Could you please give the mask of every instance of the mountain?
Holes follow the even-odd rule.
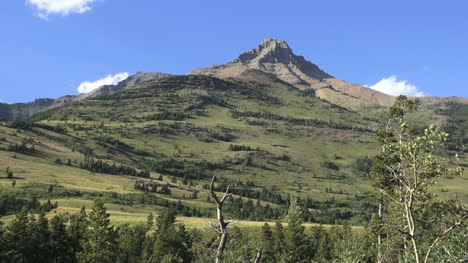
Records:
[[[317,96],[330,102],[347,107],[355,107],[369,105],[389,106],[393,102],[394,97],[362,86],[346,82],[336,78],[325,72],[316,65],[308,61],[302,56],[295,55],[290,47],[285,41],[267,38],[262,41],[258,47],[243,53],[236,59],[223,65],[215,65],[208,68],[197,69],[189,73],[207,75],[223,78],[242,78],[242,75],[245,71],[253,69],[258,70],[274,75],[280,79],[300,89],[314,91]]]
[[[236,59],[223,65],[215,65],[208,68],[196,69],[189,73],[193,75],[206,75],[228,80],[239,81],[257,85],[288,85],[313,94],[322,99],[346,108],[357,108],[369,106],[389,106],[394,101],[394,97],[365,87],[340,80],[327,73],[314,64],[308,61],[302,56],[295,55],[287,43],[282,40],[267,38],[262,41],[258,47],[243,53]],[[115,85],[105,85],[91,92],[74,96],[69,95],[54,99],[38,99],[33,102],[9,104],[0,103],[0,119],[13,120],[19,120],[26,119],[35,114],[49,110],[73,102],[109,94],[137,86],[146,81],[166,78],[174,75],[159,72],[151,73],[138,72]],[[455,97],[445,98],[433,97],[419,98],[422,103],[439,104],[449,101],[460,103],[468,103],[468,99]]]
[[[24,103],[18,103],[10,104],[0,103],[0,119],[13,120],[21,120],[26,119],[35,114],[51,109],[62,106],[68,103],[78,100],[81,96],[74,96],[68,95],[55,99],[45,98],[37,99],[32,102]]]
[[[32,102],[26,103],[18,103],[10,104],[0,103],[0,119],[13,120],[24,120],[35,114],[59,107],[69,103],[79,101],[84,99],[91,98],[102,95],[107,95],[125,89],[130,88],[145,81],[167,77],[171,76],[171,74],[157,72],[151,73],[145,73],[139,72],[114,85],[104,85],[93,91],[77,95],[68,95],[57,98],[56,99],[46,98],[37,99]]]
[[[138,72],[133,75],[124,80],[123,80],[118,83],[114,85],[106,85],[99,87],[99,88],[84,95],[85,98],[90,98],[102,95],[106,95],[125,89],[132,87],[141,83],[145,81],[156,79],[165,78],[173,75],[164,73],[159,72],[147,73]]]
[[[240,220],[277,220],[283,217],[291,194],[305,200],[312,214],[307,220],[318,223],[346,223],[364,226],[370,219],[370,214],[377,207],[368,197],[373,189],[366,171],[370,166],[370,157],[380,151],[374,132],[383,127],[388,114],[385,107],[374,107],[350,109],[320,99],[308,89],[300,89],[270,73],[257,69],[247,69],[233,78],[219,78],[200,74],[152,78],[141,82],[128,80],[126,85],[101,88],[105,93],[65,104],[34,116],[34,122],[0,122],[0,171],[11,170],[17,179],[14,188],[9,180],[0,180],[0,191],[11,192],[16,191],[20,195],[33,194],[44,200],[51,199],[58,202],[60,211],[76,211],[99,195],[111,206],[112,219],[126,223],[130,217],[136,221],[145,221],[148,213],[166,207],[178,209],[179,215],[202,216],[213,216],[213,203],[208,200],[207,186],[213,173],[217,175],[220,184],[231,184],[234,197],[226,208],[228,215]],[[450,153],[466,151],[461,146],[468,141],[468,104],[450,101],[436,101],[421,104],[420,111],[408,117],[408,121],[421,130],[430,123],[438,123],[442,129],[453,135],[448,143]],[[463,177],[443,179],[435,192],[445,197],[457,196],[464,203],[468,202],[466,172]],[[462,155],[461,164],[468,167],[468,159]],[[256,214],[253,206],[264,211]],[[0,178],[7,176],[1,171]]]

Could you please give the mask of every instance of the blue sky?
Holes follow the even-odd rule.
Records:
[[[239,53],[255,47],[266,37],[283,39],[288,42],[296,54],[302,55],[335,77],[359,84],[384,89],[399,89],[405,92],[439,96],[468,96],[468,87],[465,79],[468,75],[468,1],[359,1],[335,0],[321,1],[303,0],[277,1],[249,0],[224,1],[201,0],[197,1],[113,0],[11,0],[3,2],[0,11],[0,67],[1,77],[0,100],[11,103],[28,101],[42,97],[56,97],[67,94],[77,94],[78,86],[92,88],[95,81],[119,73],[150,72],[186,73],[195,68],[224,63],[237,57]]]

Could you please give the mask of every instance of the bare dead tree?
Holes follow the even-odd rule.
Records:
[[[221,263],[223,259],[224,254],[224,250],[228,239],[228,225],[234,221],[232,220],[225,221],[224,219],[222,207],[227,197],[231,195],[229,192],[229,184],[223,196],[220,200],[214,190],[214,182],[217,176],[213,175],[210,185],[210,193],[216,204],[217,208],[217,213],[218,225],[215,225],[212,221],[211,224],[214,229],[220,236],[220,242],[218,247],[215,263]]]
[[[262,252],[261,248],[257,248],[257,252],[256,257],[254,263],[261,263],[262,253]]]

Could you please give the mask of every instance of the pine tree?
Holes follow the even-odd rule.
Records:
[[[49,256],[48,255],[50,262],[57,263],[71,263],[76,261],[74,251],[71,245],[69,235],[68,237],[65,223],[66,223],[65,219],[61,216],[54,216],[50,222],[50,240],[51,252]]]
[[[183,225],[177,227],[174,225],[176,212],[171,209],[163,211],[157,218],[156,223],[156,230],[154,234],[154,245],[152,258],[154,262],[165,262],[169,263],[184,262],[190,262],[191,258],[191,248],[192,244],[191,239]]]
[[[143,249],[147,231],[148,229],[146,224],[139,224],[132,226],[126,224],[119,227],[118,232],[119,245],[118,254],[118,262],[141,262]]]
[[[333,247],[333,243],[328,232],[324,231],[323,231],[321,236],[320,239],[316,254],[315,255],[315,260],[319,262],[327,262],[331,261],[331,252]]]
[[[102,200],[96,198],[93,208],[89,215],[88,220],[89,229],[85,233],[85,237],[82,243],[83,251],[78,253],[78,258],[80,262],[93,263],[112,263],[116,261],[118,245],[114,228],[110,223],[109,216]]]
[[[285,248],[286,250],[285,237],[283,225],[279,222],[275,222],[275,231],[273,232],[274,242],[274,246],[275,256],[278,260],[284,258]]]
[[[288,226],[286,230],[286,246],[285,261],[290,263],[309,262],[310,251],[308,245],[307,238],[305,234],[305,229],[303,225],[303,217],[300,205],[299,206],[298,201],[295,197],[295,199],[291,200],[291,205],[288,212]]]
[[[84,240],[85,233],[88,227],[87,220],[87,216],[86,211],[84,205],[79,212],[80,213],[72,214],[70,217],[69,221],[69,225],[66,230],[69,238],[70,246],[73,250],[72,254],[76,255],[78,252],[82,251],[82,247],[80,242],[83,238]]]
[[[1,257],[9,260],[12,262],[28,262],[30,250],[29,246],[30,242],[28,230],[29,221],[27,211],[24,209],[16,215],[15,218],[10,225],[6,228],[2,244],[3,244],[2,250],[0,251]]]
[[[41,211],[38,216],[37,223],[35,224],[29,223],[32,229],[30,232],[30,241],[33,245],[31,249],[33,250],[33,261],[39,263],[43,262],[46,263],[50,262],[49,259],[49,255],[51,251],[50,243],[50,239],[49,224],[48,220],[45,216],[45,212]]]
[[[266,223],[262,226],[261,233],[261,242],[260,246],[262,253],[262,261],[267,262],[277,262],[277,260],[275,256],[274,246],[274,242],[273,233],[268,223]]]
[[[147,231],[151,230],[154,224],[154,217],[153,213],[150,212],[147,217],[147,223],[146,221]]]

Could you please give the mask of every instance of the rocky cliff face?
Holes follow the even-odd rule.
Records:
[[[262,41],[258,47],[243,53],[236,59],[226,64],[212,67],[194,70],[189,74],[200,74],[213,76],[221,78],[240,78],[245,71],[253,69],[262,71],[274,75],[280,79],[300,89],[310,89],[314,90],[316,95],[324,99],[334,103],[349,107],[355,107],[365,105],[377,105],[388,106],[393,102],[394,97],[362,86],[345,82],[334,77],[320,69],[318,66],[308,61],[302,56],[295,55],[290,47],[285,41],[268,38]]]

